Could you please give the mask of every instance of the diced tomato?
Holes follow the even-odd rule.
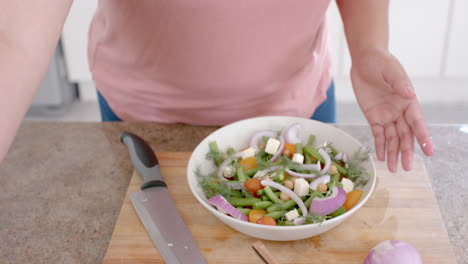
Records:
[[[361,190],[356,189],[348,193],[347,194],[346,200],[343,206],[346,208],[346,211],[349,211],[360,199],[363,193]]]
[[[256,222],[257,224],[268,225],[276,226],[277,224],[275,220],[271,217],[267,216],[264,216],[262,217],[258,220]]]
[[[249,217],[249,222],[255,223],[266,214],[267,214],[267,211],[262,209],[254,209],[249,212],[248,219]]]
[[[257,191],[264,188],[265,187],[261,185],[261,180],[256,178],[253,178],[248,180],[244,183],[244,187],[251,193],[255,196],[257,195]]]
[[[244,171],[254,169],[258,167],[257,162],[255,157],[251,157],[244,159],[239,162],[239,165],[241,165]]]
[[[296,147],[295,144],[292,144],[286,143],[284,147],[283,154],[285,156],[289,158],[293,158],[292,157],[296,151]]]

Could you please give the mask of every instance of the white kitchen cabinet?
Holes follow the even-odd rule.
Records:
[[[411,77],[424,77],[435,78],[440,76],[443,62],[444,48],[449,12],[450,1],[432,0],[392,0],[390,3],[389,15],[390,39],[389,46],[390,50],[400,61]],[[346,49],[342,71],[348,76],[351,63],[349,54]]]
[[[453,0],[452,16],[451,17],[449,34],[447,52],[446,65],[444,73],[446,77],[454,77],[458,78],[461,77],[468,78],[468,20],[466,16],[468,13],[468,0]]]
[[[88,65],[87,51],[89,26],[97,6],[97,0],[93,0],[91,1],[74,1],[63,30],[62,39],[64,54],[66,61],[68,74],[70,81],[78,83],[81,100],[97,100],[96,92]]]

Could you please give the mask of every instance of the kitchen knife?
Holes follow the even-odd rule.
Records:
[[[140,191],[131,195],[131,201],[154,244],[166,263],[171,264],[191,264],[206,263],[182,218],[168,192],[167,187],[162,177],[158,161],[151,147],[141,138],[125,131],[121,136],[121,140],[128,148],[133,165],[143,180]]]

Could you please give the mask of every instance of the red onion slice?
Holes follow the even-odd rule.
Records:
[[[306,219],[303,217],[298,217],[293,220],[293,221],[295,225],[303,225]]]
[[[294,144],[299,143],[301,142],[298,136],[298,133],[301,127],[299,123],[294,123],[286,129],[284,134],[286,143]]]
[[[320,175],[314,174],[306,174],[295,172],[293,171],[288,168],[286,168],[285,171],[290,175],[295,177],[299,177],[303,178],[312,179],[317,177]]]
[[[276,138],[277,136],[277,132],[270,130],[263,130],[255,133],[252,137],[250,141],[250,147],[254,148],[257,151],[259,151],[258,143],[263,137],[264,136],[271,138]]]
[[[348,154],[347,153],[343,153],[342,161],[346,163],[350,162],[349,161]]]
[[[276,153],[270,160],[273,161],[273,162],[277,160],[283,152],[285,144],[285,140],[283,135],[280,135],[279,137],[280,145]]]
[[[272,167],[259,171],[252,177],[255,178],[260,178],[271,172],[278,170],[281,167],[279,166],[272,166]]]
[[[339,152],[339,153],[335,155],[334,159],[337,160],[342,160],[343,154],[343,152]]]
[[[218,194],[219,195],[214,196],[209,199],[208,200],[209,203],[217,207],[219,211],[224,211],[233,217],[240,220],[248,222],[248,217],[237,209],[227,202],[225,198]]]
[[[331,166],[331,158],[329,154],[322,148],[321,147],[318,151],[320,155],[324,158],[325,162],[324,168],[320,171],[323,173],[327,173]]]
[[[234,160],[242,156],[243,155],[239,152],[235,154],[231,156],[230,156],[224,160],[222,164],[219,166],[217,174],[220,179],[225,180],[223,172],[226,166],[227,166]]]
[[[329,175],[326,175],[319,177],[313,180],[310,184],[310,189],[315,190],[317,190],[317,186],[320,184],[328,184],[326,183],[330,182],[331,178]]]
[[[301,165],[302,168],[308,170],[312,170],[321,171],[321,167],[319,162],[319,160],[317,164],[305,164]]]
[[[330,214],[337,210],[337,209],[343,205],[346,199],[346,193],[343,189],[336,186],[333,189],[332,194],[328,197],[323,198],[319,198],[317,197],[313,199],[309,210],[310,214],[317,214],[325,216]]]
[[[348,162],[349,161],[347,153],[343,152],[340,152],[336,155],[335,155],[334,159],[337,160],[341,160],[345,162]]]
[[[299,206],[302,212],[304,217],[306,217],[308,213],[305,205],[298,195],[291,190],[287,188],[283,185],[272,181],[266,180],[262,180],[261,183],[262,186],[269,186],[277,189],[282,192],[286,194],[296,202]]]

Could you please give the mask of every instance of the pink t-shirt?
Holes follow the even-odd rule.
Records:
[[[98,9],[91,26],[89,37],[89,58],[91,70],[97,86],[116,114],[122,119],[128,121],[142,120],[169,123],[183,123],[201,125],[222,125],[245,118],[264,115],[282,115],[310,117],[318,105],[325,100],[327,88],[331,80],[331,65],[325,16],[330,0],[238,0],[234,1],[222,0],[100,0]]]

